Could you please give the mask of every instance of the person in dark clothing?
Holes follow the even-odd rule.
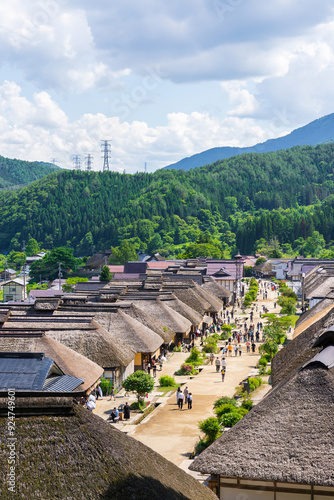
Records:
[[[189,393],[187,397],[188,409],[192,409],[192,404],[193,400],[192,393]]]
[[[130,419],[130,405],[129,407],[128,402],[126,402],[123,409],[124,419],[126,420]]]

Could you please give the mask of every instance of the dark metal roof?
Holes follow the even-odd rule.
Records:
[[[44,384],[42,390],[49,392],[69,392],[75,389],[84,382],[84,379],[78,378],[72,376],[66,375],[61,375],[59,376],[54,376],[47,379]]]
[[[29,353],[29,355],[26,353],[0,353],[0,390],[6,390],[10,388],[14,388],[20,390],[27,390],[36,391],[42,388],[46,378],[50,371],[54,363],[52,359],[46,357],[41,353]]]

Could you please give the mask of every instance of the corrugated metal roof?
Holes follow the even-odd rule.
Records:
[[[43,353],[36,353],[36,355],[28,355],[24,353],[0,353],[0,387],[2,391],[11,388],[36,391],[41,389],[48,374],[54,362],[52,359],[44,357]]]
[[[60,376],[54,376],[47,379],[44,384],[42,390],[49,392],[68,392],[72,391],[84,382],[84,379],[78,378],[72,376],[66,375],[62,375]]]

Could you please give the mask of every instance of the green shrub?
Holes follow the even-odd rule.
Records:
[[[261,377],[250,377],[249,380],[249,385],[251,393],[253,391],[263,383],[263,379],[262,381]]]
[[[182,350],[181,346],[176,346],[173,348],[173,352],[182,352]]]
[[[161,376],[159,379],[159,382],[160,386],[165,387],[171,387],[177,385],[175,380],[174,377],[166,375],[165,376]]]
[[[267,363],[268,363],[266,357],[264,356],[262,356],[259,360],[258,364],[263,367],[266,367]]]
[[[205,433],[206,437],[206,442],[210,444],[214,442],[214,440],[218,438],[221,433],[221,429],[217,418],[213,417],[210,417],[205,420],[200,422],[199,423],[198,425],[201,431]]]
[[[224,427],[233,427],[237,422],[241,420],[243,416],[237,411],[232,412],[228,413],[227,413],[223,415],[222,414],[221,423]]]
[[[202,364],[203,362],[203,357],[201,352],[197,347],[193,347],[191,350],[191,352],[187,359],[186,358],[185,363],[194,364]]]
[[[203,351],[203,352],[208,353],[215,353],[217,350],[217,343],[212,337],[208,337],[206,341],[204,342]]]
[[[229,403],[236,407],[237,405],[237,403],[235,399],[234,398],[230,398],[226,396],[222,396],[222,397],[215,401],[214,404],[214,408],[215,408],[224,404]]]
[[[249,399],[245,399],[242,401],[241,408],[244,408],[249,411],[250,410],[253,408],[253,402]]]
[[[244,416],[249,412],[249,410],[243,407],[239,407],[241,408],[238,408],[237,412],[243,417]]]
[[[219,419],[225,414],[230,413],[236,411],[236,407],[233,404],[229,403],[225,403],[227,404],[223,404],[220,406],[216,407],[214,411]]]
[[[101,378],[100,385],[102,392],[104,396],[107,395],[111,394],[111,392],[113,385],[111,380],[110,379],[106,379],[102,377]]]
[[[202,453],[210,444],[210,443],[205,440],[201,439],[196,443],[195,448],[195,452],[198,454]]]

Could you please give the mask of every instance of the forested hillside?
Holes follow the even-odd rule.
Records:
[[[266,241],[276,236],[280,243],[293,245],[296,240],[300,243],[318,230],[328,244],[334,237],[334,144],[327,144],[314,147],[298,147],[274,153],[244,155],[189,171],[161,170],[151,174],[139,174],[133,175],[104,172],[59,171],[21,190],[0,193],[0,216],[1,252],[19,248],[21,240],[33,237],[46,248],[54,246],[67,245],[73,247],[78,255],[87,255],[95,250],[119,245],[123,239],[131,240],[139,248],[151,251],[164,250],[166,255],[175,255],[185,250],[187,246],[197,240],[204,242],[203,233],[209,232],[214,240],[219,243],[223,256],[237,248],[243,253],[253,252],[255,242],[263,237]]]
[[[36,162],[31,162],[14,159],[11,159],[0,156],[0,189],[10,189],[19,187],[40,179],[44,177],[52,172],[60,169],[56,166],[50,163]]]

